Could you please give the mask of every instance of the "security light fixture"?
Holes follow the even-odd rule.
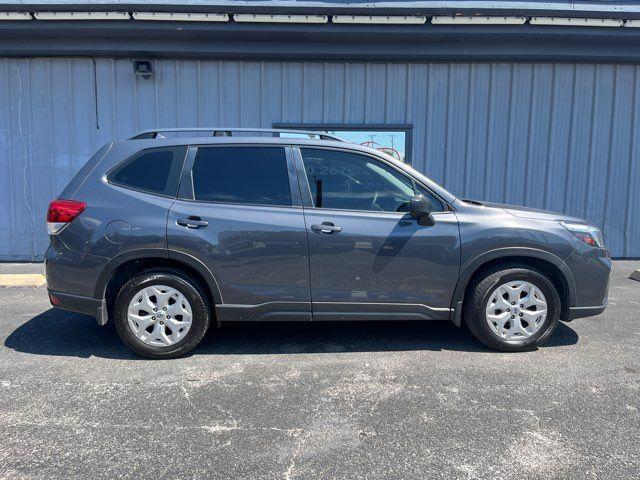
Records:
[[[149,61],[133,61],[134,75],[137,77],[141,77],[145,80],[150,79],[153,75],[152,63]]]

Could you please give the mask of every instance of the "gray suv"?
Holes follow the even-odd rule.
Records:
[[[545,211],[459,199],[404,163],[377,151],[319,132],[231,129],[179,129],[147,131],[129,140],[105,145],[92,157],[48,208],[47,223],[51,244],[46,254],[46,272],[50,301],[55,307],[94,315],[101,326],[111,320],[123,341],[136,353],[153,358],[177,357],[195,348],[211,325],[237,321],[448,320],[459,326],[464,322],[479,340],[495,350],[520,351],[540,345],[551,336],[558,322],[600,314],[606,307],[611,260],[599,230],[583,220]]]

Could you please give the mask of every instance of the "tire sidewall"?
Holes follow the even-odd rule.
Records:
[[[119,335],[123,342],[135,352],[143,356],[153,358],[171,358],[183,355],[191,350],[202,340],[209,326],[209,310],[202,294],[189,280],[172,272],[149,272],[138,275],[124,285],[120,290],[116,299],[114,313],[114,324]],[[145,344],[135,336],[128,323],[127,313],[129,304],[135,295],[143,289],[155,285],[165,285],[176,289],[187,298],[191,306],[192,312],[192,324],[186,336],[175,344],[167,347],[159,347]]]
[[[560,312],[560,299],[554,286],[547,277],[535,271],[522,268],[514,268],[497,272],[487,277],[479,284],[483,291],[478,305],[473,306],[477,316],[482,318],[475,318],[475,327],[481,330],[483,336],[490,338],[502,348],[508,350],[521,350],[533,347],[542,343],[552,334],[558,323]],[[533,335],[523,339],[515,340],[506,340],[496,335],[489,325],[486,318],[486,306],[495,289],[502,285],[512,281],[526,281],[532,284],[542,292],[547,302],[547,315],[541,328]]]

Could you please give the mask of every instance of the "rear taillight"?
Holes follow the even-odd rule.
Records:
[[[49,205],[47,213],[47,230],[50,235],[56,235],[68,224],[73,221],[76,217],[86,209],[86,205],[84,202],[72,200],[54,200]]]

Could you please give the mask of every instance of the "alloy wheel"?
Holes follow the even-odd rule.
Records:
[[[137,338],[147,345],[163,347],[174,345],[185,337],[189,331],[192,323],[192,311],[190,303],[182,293],[175,288],[164,285],[155,285],[144,288],[135,294],[129,304],[127,314],[128,324],[131,330]]]
[[[492,292],[486,305],[486,320],[493,333],[502,339],[511,340],[525,339],[539,331],[547,316],[547,304],[545,296],[539,288],[527,281],[510,281],[499,286]]]

